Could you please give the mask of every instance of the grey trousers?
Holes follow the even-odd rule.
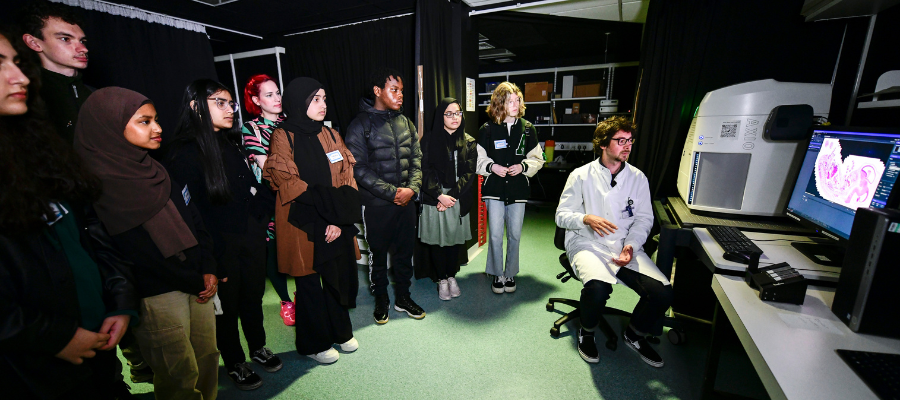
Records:
[[[491,275],[509,277],[513,277],[519,273],[519,246],[524,219],[525,203],[516,203],[505,205],[503,201],[497,200],[485,199],[488,215],[489,243],[486,266],[486,273]],[[507,246],[505,269],[503,259],[503,245],[504,227],[506,232]]]
[[[217,397],[219,354],[216,344],[216,325],[212,301],[202,305],[196,302],[197,296],[176,291],[142,299],[140,306],[140,324],[133,330],[139,344],[142,355],[154,371],[154,392],[157,399],[183,399],[212,400]]]

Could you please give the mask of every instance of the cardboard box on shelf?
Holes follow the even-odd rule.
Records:
[[[572,106],[572,113],[574,114],[578,114],[580,111],[580,103],[573,103]]]
[[[524,93],[524,101],[528,102],[549,101],[549,95],[552,91],[552,84],[548,82],[533,82],[531,83],[526,83]]]
[[[574,85],[574,91],[573,96],[574,98],[585,97],[595,97],[600,96],[602,91],[605,87],[605,82],[601,81],[594,82],[587,82]]]

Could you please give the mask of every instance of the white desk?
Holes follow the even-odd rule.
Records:
[[[792,241],[805,242],[813,242],[808,237],[754,232],[742,232],[764,252],[760,259],[760,266],[783,262],[787,262],[808,279],[829,282],[838,282],[840,268],[820,265],[813,262],[790,245]],[[697,246],[691,247],[701,258],[706,257],[709,262],[715,266],[714,273],[725,273],[731,275],[743,275],[748,265],[729,261],[723,258],[724,251],[714,240],[706,228],[693,228]]]
[[[756,290],[752,289],[739,277],[716,274],[711,282],[718,304],[714,320],[713,337],[704,380],[704,398],[711,397],[721,346],[721,328],[727,328],[726,319],[737,334],[771,399],[878,399],[867,386],[845,363],[836,353],[835,349],[846,349],[900,354],[900,340],[854,333],[830,311],[835,289],[809,286],[803,306],[761,301]]]

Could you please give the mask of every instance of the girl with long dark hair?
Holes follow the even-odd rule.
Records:
[[[469,219],[469,212],[474,202],[472,191],[476,177],[477,146],[474,138],[464,132],[464,120],[460,104],[455,98],[444,98],[436,108],[432,128],[422,137],[422,212],[419,219],[419,239],[425,245],[424,252],[428,256],[417,259],[417,278],[430,277],[437,285],[439,299],[445,300],[460,296],[460,289],[455,277],[460,268],[461,261],[468,261],[462,245],[472,237]]]
[[[253,171],[258,182],[266,184],[262,178],[262,171],[269,153],[272,131],[279,126],[282,121],[282,96],[275,81],[267,75],[263,74],[251,76],[244,88],[244,105],[247,112],[256,117],[244,123],[241,130],[244,148],[247,154]],[[294,304],[288,292],[287,285],[287,275],[279,273],[277,265],[274,215],[269,221],[266,241],[267,261],[266,265],[267,275],[281,301],[280,315],[285,325],[294,326]]]
[[[109,87],[96,91],[88,97],[81,109],[75,131],[75,149],[83,158],[91,160],[90,167],[100,178],[105,189],[95,205],[100,219],[112,236],[115,244],[134,265],[135,284],[140,298],[140,324],[133,331],[145,360],[153,370],[154,393],[157,399],[184,398],[216,398],[219,353],[216,347],[214,310],[209,301],[216,293],[218,284],[216,264],[212,254],[212,239],[205,228],[196,206],[183,192],[183,187],[171,179],[161,164],[149,156],[148,151],[160,148],[162,130],[158,124],[155,105],[144,96],[128,89]]]
[[[298,353],[310,357],[323,364],[334,363],[340,356],[333,346],[337,343],[344,352],[354,352],[359,345],[353,334],[348,308],[354,308],[358,286],[356,262],[359,258],[355,223],[361,219],[361,203],[353,171],[355,160],[339,134],[322,124],[326,114],[325,91],[320,83],[310,78],[296,78],[288,86],[283,102],[287,120],[274,132],[271,151],[264,170],[264,177],[271,182],[277,193],[276,220],[279,270],[296,278],[296,344]]]
[[[4,398],[77,398],[112,399],[127,393],[127,387],[116,375],[122,370],[115,349],[129,324],[137,321],[137,301],[132,284],[130,265],[111,244],[111,239],[90,206],[101,194],[101,184],[67,143],[60,138],[45,117],[41,100],[36,95],[39,91],[37,66],[18,60],[23,45],[12,46],[13,37],[0,28],[0,300],[0,385]]]
[[[215,257],[225,277],[218,290],[222,314],[216,316],[216,339],[229,376],[240,390],[250,390],[260,387],[262,380],[247,364],[238,329],[239,321],[251,352],[251,359],[270,373],[282,368],[282,361],[266,347],[266,335],[263,326],[262,300],[265,290],[265,229],[274,205],[274,197],[269,189],[257,182],[249,166],[248,158],[244,152],[239,131],[233,122],[237,107],[231,92],[222,84],[208,79],[199,79],[188,86],[183,97],[183,108],[173,141],[167,148],[164,163],[172,179],[185,186],[184,197],[197,205],[204,222],[213,237]]]

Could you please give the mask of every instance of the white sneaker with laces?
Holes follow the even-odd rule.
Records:
[[[455,298],[455,297],[459,297],[461,293],[460,290],[459,286],[455,278],[456,277],[449,277],[447,280],[449,284],[449,287],[450,295]]]
[[[451,299],[451,297],[448,280],[445,279],[438,282],[438,291],[439,299],[442,300],[447,301]]]
[[[354,336],[351,339],[344,343],[339,344],[341,351],[349,353],[355,351],[359,348],[359,344],[357,340]]]
[[[339,358],[340,353],[333,348],[330,348],[325,351],[307,356],[315,360],[321,364],[330,364],[336,362]]]

